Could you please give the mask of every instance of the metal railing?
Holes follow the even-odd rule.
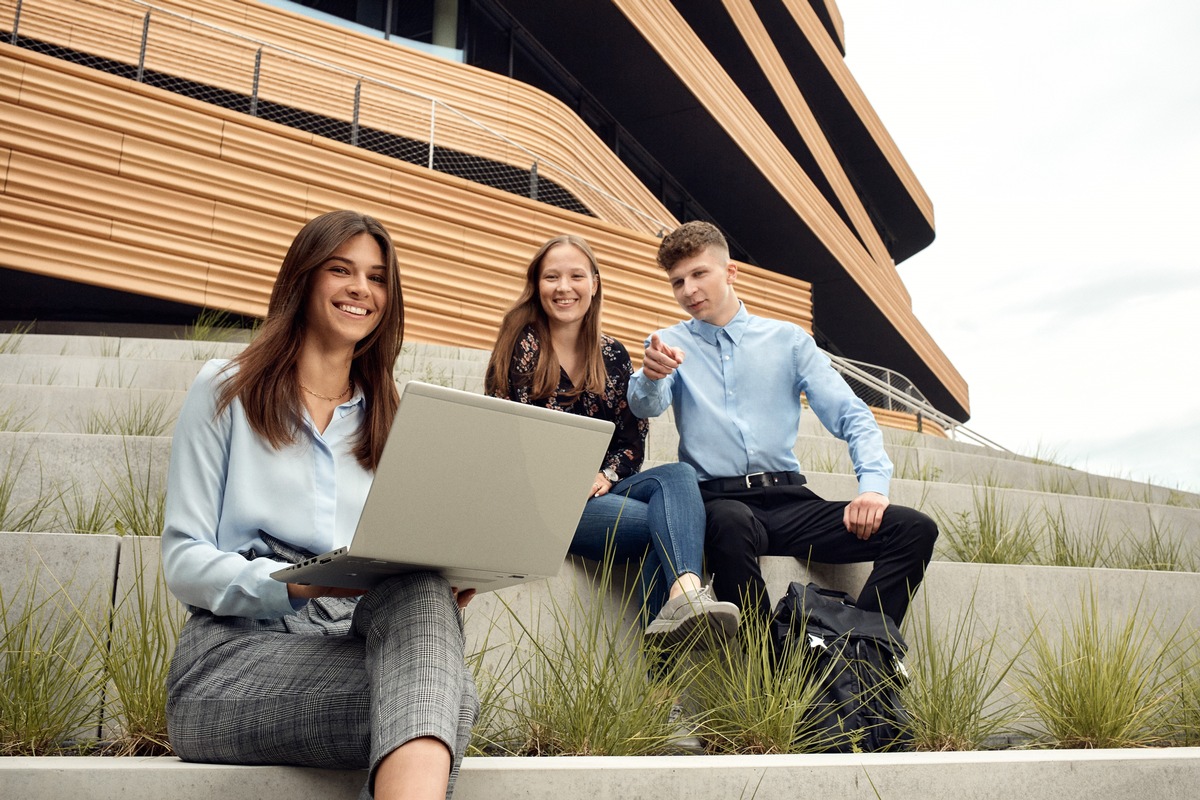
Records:
[[[345,143],[653,235],[673,226],[646,213],[551,160],[439,99],[139,0],[106,3],[93,0],[51,4],[30,0],[16,0],[7,39],[15,45],[65,59],[163,89]]]
[[[968,428],[959,421],[937,410],[907,377],[888,369],[827,353],[834,367],[846,380],[854,392],[870,406],[875,408],[912,414],[916,417],[919,433],[925,420],[943,429],[950,438],[1006,452],[1011,452],[1006,448]]]

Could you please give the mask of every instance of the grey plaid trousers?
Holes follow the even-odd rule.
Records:
[[[418,737],[432,736],[446,744],[452,754],[449,799],[478,709],[474,680],[465,664],[461,616],[445,579],[428,572],[394,577],[358,600],[326,598],[310,601],[302,611],[278,620],[256,620],[197,612],[186,622],[173,658],[168,679],[168,730],[175,752],[185,761],[237,764],[267,764],[352,769],[370,768],[371,773],[360,797],[371,797],[374,771],[381,759],[401,744]]]

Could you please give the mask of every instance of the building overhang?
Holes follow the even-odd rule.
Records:
[[[867,251],[874,235],[887,251],[872,263],[852,262],[830,242],[829,224],[799,211],[786,180],[763,164],[754,142],[731,132],[731,121],[696,93],[698,77],[683,75],[653,41],[656,23],[637,17],[644,10],[629,0],[578,0],[567,5],[549,0],[509,0],[503,4],[519,25],[571,74],[667,170],[746,252],[738,254],[764,268],[812,283],[815,327],[843,354],[903,372],[944,412],[964,420],[970,412],[966,384],[914,317],[893,265],[929,245],[934,237],[931,204],[840,60],[840,41],[830,37],[830,24],[802,0],[687,0],[665,13],[680,15],[782,147],[811,183],[811,187],[856,240],[847,246]],[[822,167],[821,155],[805,139],[761,66],[762,62],[735,25],[728,6],[752,6],[843,170],[840,178]],[[853,211],[836,184],[839,179],[851,183],[874,230],[852,225]],[[874,291],[870,281],[878,280],[887,291]],[[819,3],[827,14],[832,4]]]

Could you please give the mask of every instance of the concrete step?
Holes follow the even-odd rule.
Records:
[[[64,386],[33,384],[0,384],[0,431],[92,434],[97,433],[118,433],[148,435],[170,435],[187,392],[183,389],[170,390],[129,387],[89,386]],[[423,371],[415,374],[399,372],[394,377],[400,385],[410,380],[419,380],[471,391],[482,392],[482,380],[472,377],[449,378]]]
[[[672,792],[690,798],[728,798],[750,792],[757,798],[794,798],[799,785],[807,795],[846,798],[1007,798],[1016,785],[1029,798],[1139,798],[1149,791],[1160,798],[1190,798],[1200,777],[1200,750],[1191,747],[1162,750],[856,754],[841,756],[781,756],[597,758],[467,758],[455,797],[509,796],[560,798],[585,782],[600,796],[656,796],[666,775],[671,776]],[[1194,631],[1200,620],[1200,575],[935,563],[914,603],[906,633],[911,647],[908,664],[919,662],[923,626],[947,637],[965,613],[977,620],[980,639],[994,633],[1001,639],[1000,658],[1021,657],[1018,645],[1034,624],[1055,641],[1064,626],[1073,626],[1087,595],[1096,597],[1100,613],[1114,625],[1135,612],[1158,632]],[[40,799],[86,788],[86,796],[123,799],[219,796],[255,798],[284,792],[306,796],[356,796],[365,772],[186,764],[174,758],[0,758],[0,781],[14,798]],[[14,575],[13,564],[34,561],[43,572],[41,588],[63,583],[76,603],[106,605],[112,598],[107,583],[119,575],[116,596],[125,597],[133,569],[155,570],[157,540],[119,540],[114,537],[40,534],[0,534],[1,587],[9,597],[30,573]],[[569,591],[591,591],[587,565],[568,564],[555,580],[509,589],[476,599],[467,611],[468,650],[478,649],[484,639],[493,647],[506,625],[492,623],[493,616],[515,614],[529,626],[546,603],[570,604]],[[858,591],[864,566],[821,567],[809,574],[792,559],[772,558],[763,563],[773,595],[778,596],[790,580],[819,577],[832,587]],[[114,556],[114,548],[139,547],[140,560]],[[1020,698],[1006,685],[997,700],[1015,704]]]
[[[156,387],[179,391],[189,385],[197,360],[232,356],[245,346],[236,342],[201,342],[184,340],[51,335],[25,335],[9,343],[7,352],[0,354],[0,383],[69,385],[79,388]],[[1016,455],[938,437],[885,428],[883,432],[899,478],[964,483],[987,483],[999,486],[1200,507],[1200,495],[1119,479],[1102,477]],[[418,380],[479,392],[489,351],[410,341],[395,364],[397,381]],[[796,450],[806,472],[852,473],[844,445],[832,437],[810,412],[802,415],[801,434]],[[677,436],[668,414],[653,422],[647,456],[653,461],[667,461],[677,457]],[[21,404],[0,394],[0,416],[21,420]],[[59,430],[74,429],[60,424],[36,429]],[[103,398],[99,399],[97,413],[105,413]],[[146,362],[163,362],[158,368]]]
[[[103,521],[105,531],[111,531],[116,519],[139,526],[154,519],[164,496],[171,441],[167,436],[154,437],[57,433],[22,433],[0,432],[0,485],[8,499],[0,527],[11,524],[10,519],[33,515],[36,519],[25,526],[28,530],[72,532],[82,524]],[[102,520],[96,519],[96,511],[107,508]]]
[[[12,341],[2,352],[53,357],[62,356],[148,360],[194,360],[203,361],[213,358],[230,358],[245,348],[245,342],[126,337],[42,334],[27,334]]]
[[[1055,539],[1103,543],[1099,548],[1157,547],[1163,553],[1174,547],[1184,566],[1193,565],[1200,557],[1200,509],[1027,490],[896,479],[891,490],[893,502],[923,510],[940,521],[944,531],[953,526],[974,526],[980,512],[978,506],[990,502],[1008,521],[1008,527],[1031,531],[1041,553],[1050,553]],[[170,447],[170,436],[130,436],[66,433],[0,432],[0,478],[9,491],[9,508],[25,508],[39,502],[49,507],[41,525],[47,529],[72,530],[65,520],[69,508],[92,508],[96,499],[107,500],[122,492],[136,491],[148,498],[157,498],[164,486]],[[856,480],[849,474],[808,473],[809,486],[826,499],[851,499],[857,492]],[[947,536],[942,537],[937,558],[950,558]]]
[[[927,641],[949,642],[964,621],[973,623],[975,637],[966,646],[994,637],[998,645],[989,667],[998,673],[1009,660],[1017,666],[994,699],[998,708],[1014,706],[1021,710],[1026,702],[1015,689],[1015,678],[1031,661],[1026,639],[1035,628],[1050,642],[1059,642],[1078,626],[1084,609],[1094,605],[1102,630],[1117,629],[1133,616],[1161,642],[1175,636],[1175,644],[1186,647],[1200,627],[1200,574],[1124,570],[969,564],[933,562],[905,624],[910,665],[919,664]],[[40,628],[56,620],[69,622],[82,612],[95,630],[105,631],[115,597],[119,612],[136,618],[140,602],[151,602],[159,614],[179,620],[182,609],[175,600],[160,592],[158,538],[39,533],[0,533],[0,589],[7,600],[37,586],[30,598],[39,605]],[[599,603],[605,618],[636,629],[636,572],[631,568],[617,568],[612,587],[596,588],[596,564],[572,557],[556,577],[479,595],[464,614],[468,653],[483,653],[483,669],[498,672],[510,653],[527,646],[526,636],[557,636],[563,618],[575,625]],[[780,599],[791,581],[810,582],[858,595],[871,565],[802,565],[796,558],[764,557],[763,568],[772,602]],[[142,576],[143,595],[135,591],[134,575]],[[1036,731],[1026,712],[1023,727]]]
[[[1101,498],[1200,507],[1200,496],[1153,485],[1094,475],[1080,470],[1019,458],[1007,457],[977,447],[971,452],[897,443],[910,440],[885,437],[885,448],[894,466],[894,478],[904,480],[992,486],[1061,494],[1075,494]],[[811,427],[802,423],[794,451],[804,474],[815,473],[854,474],[846,444],[830,435],[809,433]],[[652,421],[647,447],[648,458],[658,462],[677,459],[678,432],[665,416]]]
[[[32,384],[0,384],[0,427],[13,431],[78,433],[153,432],[169,435],[186,391],[104,386],[63,386]],[[1136,490],[1129,494],[1118,493],[1111,481],[1071,469],[1004,459],[893,445],[889,447],[897,478],[936,483],[970,484],[1022,489],[1062,495],[1081,494],[1106,499],[1121,499],[1200,508],[1200,497],[1140,484],[1129,484]],[[796,451],[804,472],[852,475],[852,466],[844,443],[831,437],[799,436]],[[677,434],[669,414],[652,421],[647,446],[648,463],[658,463],[676,460]],[[465,377],[430,366],[414,373],[397,370],[396,381],[420,380],[481,393],[483,381],[476,376]],[[162,361],[158,365],[190,363]]]
[[[123,337],[29,334],[17,338],[5,345],[5,334],[0,334],[0,353],[48,356],[83,356],[105,358],[148,360],[195,360],[204,361],[214,358],[231,358],[245,348],[245,342]],[[406,357],[435,358],[486,364],[491,351],[416,341],[408,341],[403,345],[398,364]]]
[[[138,359],[117,359],[89,356],[47,356],[19,354],[0,355],[0,384],[43,385],[107,388],[135,388],[185,390],[190,386],[203,362],[194,360]]]
[[[756,800],[794,800],[797,796],[851,800],[947,800],[951,798],[1047,800],[1145,800],[1193,800],[1200,777],[1200,747],[1157,750],[1078,750],[818,755],[508,758],[466,757],[454,794],[456,800],[507,798],[530,800],[561,800],[586,794],[598,800],[663,797],[714,800],[752,797]],[[172,758],[79,758],[0,758],[0,779],[14,798],[46,800],[75,796],[107,800],[238,800],[269,797],[357,798],[366,772],[285,767],[256,767],[191,764]]]
[[[1195,508],[1014,489],[980,487],[967,484],[936,483],[906,480],[893,480],[890,498],[892,502],[921,510],[938,520],[943,532],[935,551],[935,559],[950,559],[947,529],[955,524],[979,530],[980,505],[992,501],[992,507],[1008,520],[1002,527],[1009,531],[1030,532],[1038,552],[1048,559],[1056,540],[1061,543],[1077,543],[1080,548],[1091,542],[1097,543],[1101,552],[1117,547],[1127,552],[1138,546],[1145,552],[1176,553],[1177,559],[1184,567],[1192,568],[1200,563],[1200,509]],[[807,474],[809,487],[821,497],[832,500],[850,500],[858,491],[854,476],[822,473]]]
[[[50,386],[110,389],[116,388],[185,391],[189,389],[204,360],[110,358],[91,356],[59,356],[49,357],[27,354],[0,354],[0,384],[14,386]],[[409,364],[401,357],[394,371],[395,378],[402,382],[410,379],[477,392],[483,392],[484,365],[479,362],[430,358],[426,359],[413,358]]]
[[[151,431],[158,435],[170,435],[187,391],[134,388],[64,386],[20,384],[0,384],[0,415],[8,408],[10,424],[3,426],[13,432],[88,433],[129,433]]]

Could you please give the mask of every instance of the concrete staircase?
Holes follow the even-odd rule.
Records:
[[[1072,629],[1087,597],[1094,598],[1104,624],[1117,625],[1133,613],[1157,631],[1192,636],[1200,627],[1200,497],[1169,489],[1099,476],[930,436],[884,429],[896,469],[891,500],[925,510],[942,521],[943,538],[909,619],[910,662],[920,658],[921,629],[946,635],[971,615],[1020,666],[1027,657],[1022,645],[1035,623],[1052,642]],[[84,609],[101,621],[130,591],[134,570],[157,568],[157,539],[71,532],[86,525],[138,527],[136,507],[153,509],[163,490],[174,417],[201,362],[234,355],[240,344],[110,336],[0,335],[0,528],[18,528],[0,536],[0,587],[8,604],[36,581],[48,621]],[[981,752],[845,755],[533,759],[468,758],[456,797],[563,797],[583,790],[601,797],[661,797],[727,797],[980,797],[1140,797],[1149,790],[1161,797],[1193,797],[1200,778],[1200,752],[1189,747],[1162,750]],[[362,774],[271,767],[239,768],[183,764],[175,759],[0,758],[0,780],[6,797],[52,797],[77,789],[101,797],[254,797],[285,792],[352,797]],[[556,579],[478,597],[467,612],[468,647],[515,634],[513,613],[528,623],[548,601],[588,591],[592,567],[571,560]],[[487,352],[411,343],[398,360],[395,376],[480,391]],[[796,450],[814,491],[832,499],[852,497],[856,487],[843,444],[830,436],[806,414]],[[1008,517],[1003,531],[1024,533],[1029,554],[1022,565],[953,562],[948,529],[977,530],[986,513]],[[870,565],[801,565],[793,559],[764,559],[769,591],[777,597],[791,581],[810,579],[856,594]],[[677,441],[673,425],[666,418],[652,423],[648,454],[650,464],[674,460]],[[1126,566],[1168,560],[1184,568],[1177,571],[1046,565],[1068,549],[1088,563]],[[1007,689],[996,701],[1020,709],[1021,697]],[[104,731],[105,721],[97,719],[91,731]],[[172,600],[163,613],[180,613]]]

